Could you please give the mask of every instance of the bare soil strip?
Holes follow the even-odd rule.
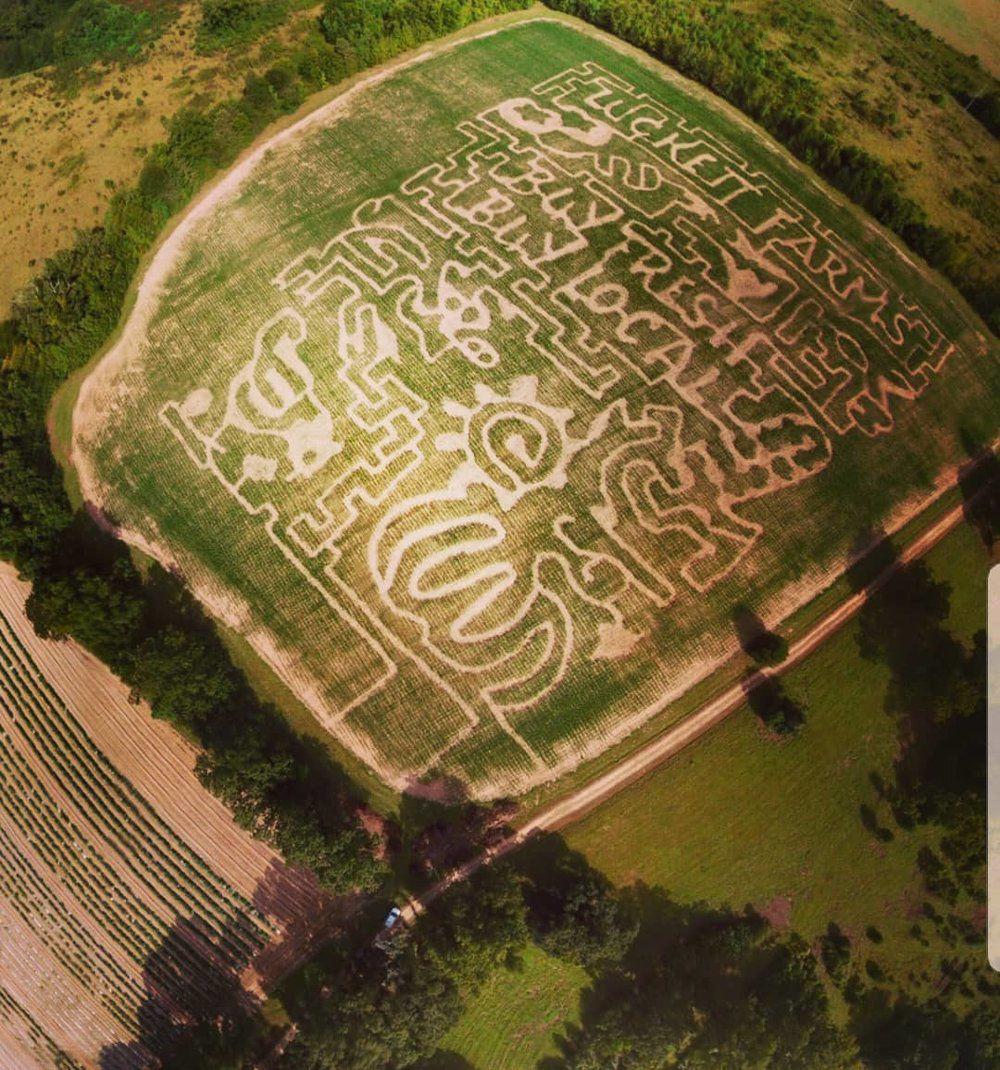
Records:
[[[28,1049],[37,1065],[50,1066],[61,1050],[83,1067],[97,1066],[102,1048],[134,1042],[137,1011],[153,999],[169,1014],[175,1000],[151,972],[150,961],[168,953],[196,989],[213,962],[238,970],[249,998],[255,998],[302,960],[335,919],[335,904],[322,894],[310,875],[287,868],[277,854],[239,828],[223,805],[201,786],[193,772],[197,752],[170,727],[153,719],[146,704],[131,703],[127,689],[109,670],[76,644],[39,639],[24,611],[28,588],[7,564],[0,564],[0,927],[0,1063],[18,1066]],[[151,1065],[147,1045],[132,1045],[134,1066]]]

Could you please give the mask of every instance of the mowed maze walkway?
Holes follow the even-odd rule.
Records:
[[[927,553],[964,519],[966,505],[956,505],[920,532],[885,569],[862,590],[847,597],[790,645],[787,658],[779,667],[728,687],[678,724],[638,749],[605,773],[535,814],[509,837],[491,850],[480,855],[406,904],[402,911],[403,921],[410,922],[451,886],[466,879],[482,866],[513,851],[535,834],[560,830],[632,784],[674,756],[744,705],[748,689],[768,676],[776,676],[800,663],[856,615],[871,595],[882,587],[899,569]]]
[[[199,784],[194,772],[196,751],[170,727],[153,719],[147,706],[130,701],[127,687],[77,644],[39,639],[24,612],[28,590],[9,566],[0,564],[0,1067],[143,1067],[155,1065],[156,1040],[189,1011],[241,992],[250,1001],[299,962],[334,911],[309,875],[288,869],[275,853],[240,829],[225,808]]]

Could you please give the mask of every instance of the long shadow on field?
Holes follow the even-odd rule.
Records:
[[[383,875],[377,836],[365,828],[365,794],[333,757],[324,742],[297,732],[274,705],[260,698],[243,671],[235,665],[212,623],[178,577],[155,565],[139,572],[125,548],[79,513],[58,551],[58,563],[34,580],[27,613],[40,635],[59,638],[71,635],[104,662],[131,688],[134,696],[148,700],[153,716],[165,720],[203,749],[196,769],[203,783],[232,810],[237,820],[249,830],[266,829],[270,839],[290,858],[313,869],[329,888],[375,887]]]
[[[325,893],[310,875],[275,862],[257,884],[251,903],[229,908],[221,920],[201,912],[175,921],[162,941],[145,961],[142,975],[148,995],[138,1010],[138,1033],[132,1043],[111,1045],[100,1053],[101,1070],[128,1070],[149,1065],[150,1057],[161,1060],[165,1070],[179,1070],[236,1065],[234,1053],[247,1053],[263,1037],[263,1027],[256,1012],[261,986],[269,986],[288,973],[353,909],[350,897],[335,900]],[[276,919],[281,937],[272,941],[252,919]],[[256,985],[254,994],[246,989],[251,964]]]
[[[934,822],[948,830],[941,842],[943,859],[928,849],[920,863],[928,889],[952,899],[961,884],[974,892],[985,850],[986,732],[986,672],[985,635],[977,635],[970,651],[948,628],[952,595],[949,584],[936,578],[924,559],[901,565],[891,540],[883,539],[873,552],[882,573],[888,563],[894,568],[869,596],[858,614],[857,641],[863,659],[881,664],[889,672],[883,708],[896,725],[898,745],[891,784],[879,779],[875,786],[890,805],[897,823],[906,828]],[[877,573],[864,561],[853,564],[850,574],[858,589],[868,587]]]
[[[991,551],[1000,538],[1000,458],[992,448],[979,442],[968,432],[963,430],[960,437],[968,460],[959,468],[958,483],[963,499],[965,519],[975,529],[987,551]]]
[[[879,555],[897,565],[894,570],[865,602],[858,614],[858,651],[865,660],[882,663],[890,674],[884,709],[897,722],[901,751],[896,770],[901,788],[917,782],[938,734],[937,727],[951,716],[960,700],[967,659],[965,648],[946,627],[950,611],[950,586],[936,579],[922,558],[899,567],[895,548],[887,539]]]
[[[638,883],[617,892],[579,855],[568,850],[560,838],[554,835],[526,847],[527,864],[517,861],[528,880],[529,923],[536,939],[548,952],[579,960],[577,947],[586,946],[591,919],[603,916],[613,902],[617,918],[615,944],[627,933],[627,940],[604,958],[592,960],[591,985],[581,994],[578,1025],[569,1026],[557,1040],[559,1055],[541,1060],[537,1070],[554,1070],[621,1065],[655,1065],[673,1060],[690,1066],[747,1065],[752,1052],[754,1066],[777,1068],[791,1065],[841,1067],[850,1045],[846,1036],[833,1025],[813,954],[800,939],[779,934],[751,907],[738,910],[675,902],[664,889]],[[548,904],[541,917],[561,918],[554,931],[564,933],[560,943],[538,927],[539,913],[533,897]],[[579,884],[603,891],[580,897]],[[805,1050],[815,1055],[815,1062],[795,1061]],[[581,899],[591,910],[580,912]]]
[[[228,948],[240,930],[235,917],[219,932],[211,933],[202,918],[194,916],[178,920],[146,961],[142,972],[148,996],[138,1009],[138,1032],[133,1042],[109,1045],[99,1055],[100,1070],[133,1070],[157,1064],[149,1059],[160,1060],[165,1070],[211,1065],[211,1061],[244,1041],[254,1026],[239,974],[248,963],[248,957],[233,954]]]

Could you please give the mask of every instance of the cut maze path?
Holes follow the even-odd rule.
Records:
[[[73,458],[87,502],[120,524],[115,533],[178,572],[213,615],[238,631],[334,739],[396,789],[432,791],[454,778],[481,800],[542,788],[639,732],[661,731],[679,701],[736,652],[730,613],[744,602],[773,628],[830,587],[860,529],[892,530],[923,509],[961,453],[958,426],[976,440],[992,434],[1000,361],[980,322],[885,233],[833,195],[755,128],[670,71],[572,23],[536,18],[428,50],[367,75],[255,147],[201,197],[152,255],[121,333],[81,385],[74,413]]]
[[[873,592],[881,588],[900,568],[924,555],[963,520],[964,506],[959,504],[935,521],[900,551],[898,558],[863,590],[845,599],[790,645],[788,657],[777,669],[758,673],[753,680],[732,685],[677,725],[634,752],[607,772],[534,815],[511,836],[489,851],[481,854],[419,896],[410,900],[402,909],[403,920],[409,924],[432,902],[453,885],[466,879],[482,866],[513,851],[535,834],[559,830],[581,817],[670,759],[744,705],[746,701],[746,686],[769,676],[779,675],[798,664],[856,615]]]

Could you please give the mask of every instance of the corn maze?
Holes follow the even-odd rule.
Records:
[[[736,645],[727,613],[748,592],[776,620],[830,580],[862,525],[885,521],[954,458],[955,401],[935,383],[960,384],[972,418],[997,398],[997,357],[971,319],[883,239],[768,150],[750,160],[745,128],[568,26],[530,22],[390,78],[271,149],[182,233],[163,283],[135,315],[141,321],[85,385],[77,411],[76,440],[88,493],[135,539],[185,573],[213,609],[243,631],[330,731],[399,786],[446,771],[486,795],[539,783],[608,745],[691,685]],[[433,115],[390,130],[385,118],[419,96],[439,100]],[[358,160],[365,123],[391,163]],[[548,65],[554,73],[529,83],[523,69]],[[486,105],[460,113],[479,94]]]
[[[130,705],[123,687],[79,650],[37,640],[23,612],[24,589],[4,566],[0,577],[0,1066],[134,1068],[155,1066],[159,1043],[197,1007],[210,1007],[232,989],[236,998],[253,999],[294,952],[295,933],[321,904],[307,880],[283,869],[274,855],[236,829],[221,806],[197,785],[187,756],[139,709]],[[175,799],[169,816],[154,804],[160,795]],[[140,791],[123,771],[130,766],[143,785]],[[106,751],[115,747],[125,758],[116,764]],[[61,692],[78,698],[70,708]]]

